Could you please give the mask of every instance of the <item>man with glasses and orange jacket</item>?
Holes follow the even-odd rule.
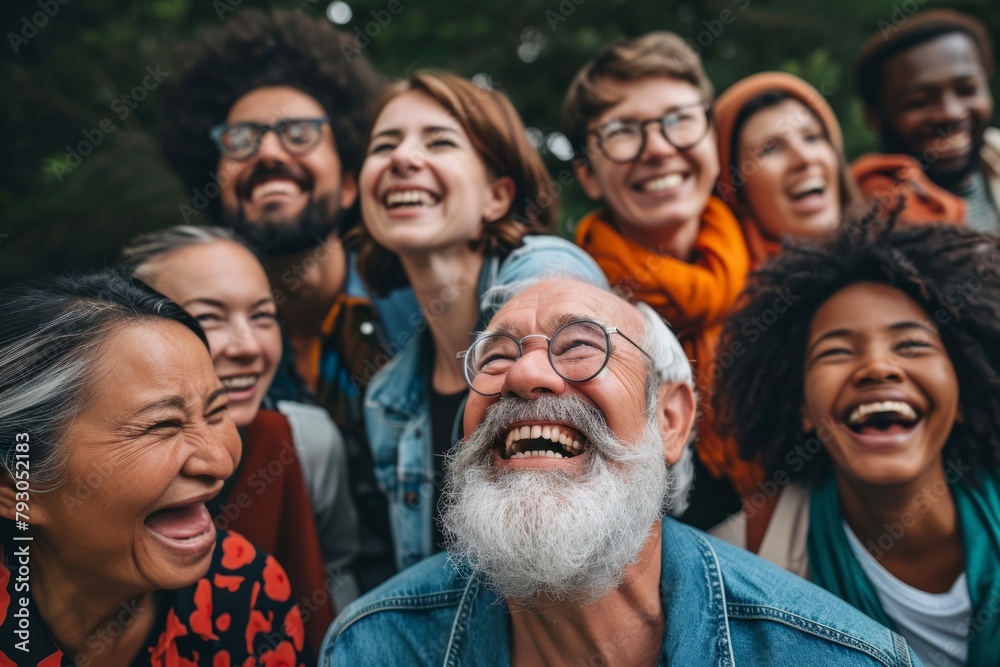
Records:
[[[637,300],[647,303],[666,319],[695,365],[697,387],[705,399],[712,381],[714,350],[722,323],[742,289],[751,260],[737,219],[721,200],[711,195],[720,171],[711,112],[714,91],[697,55],[675,33],[657,32],[629,41],[608,44],[575,75],[563,104],[563,122],[567,135],[580,152],[573,169],[585,193],[605,207],[582,218],[576,230],[576,242],[595,258],[612,284],[625,289]],[[739,459],[734,444],[715,436],[706,400],[700,401],[705,415],[699,426],[698,458],[702,469],[717,477],[727,477],[738,494],[748,493],[759,479],[759,468]],[[730,484],[701,473],[695,486],[695,501],[684,520],[703,528],[740,506]]]

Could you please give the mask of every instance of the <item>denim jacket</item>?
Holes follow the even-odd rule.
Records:
[[[403,569],[434,553],[433,531],[434,467],[432,457],[430,402],[431,359],[427,353],[430,345],[430,332],[424,327],[404,349],[371,380],[365,400],[365,422],[377,482],[389,500],[389,512],[397,567]],[[483,328],[501,304],[483,302],[484,291],[534,277],[570,277],[607,288],[607,281],[598,265],[582,250],[564,239],[553,236],[526,236],[523,245],[510,253],[502,263],[495,257],[487,257],[479,280],[477,294],[480,301],[479,326]],[[461,408],[453,430],[453,441],[461,436]]]
[[[689,667],[776,666],[804,667],[816,665],[859,666],[920,665],[903,639],[826,591],[755,556],[668,518],[662,521],[662,563],[660,592],[666,620],[659,664]],[[443,552],[400,574],[349,606],[329,629],[320,653],[320,667],[348,665],[386,665],[505,666],[510,664],[510,629],[507,605],[475,580],[458,573]]]

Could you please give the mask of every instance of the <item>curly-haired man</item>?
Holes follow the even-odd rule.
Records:
[[[274,289],[286,344],[282,364],[272,386],[269,398],[316,402],[327,409],[347,439],[354,496],[363,524],[361,570],[356,572],[362,589],[370,588],[393,572],[385,502],[375,487],[364,439],[360,396],[364,382],[388,356],[381,348],[376,312],[369,300],[349,295],[350,259],[340,239],[356,221],[357,171],[362,160],[365,124],[384,82],[362,57],[345,58],[340,46],[351,39],[326,22],[299,11],[249,10],[232,14],[222,26],[208,29],[184,51],[181,69],[168,96],[163,146],[166,156],[190,190],[212,192],[205,183],[217,183],[218,196],[192,200],[207,216],[233,228],[261,259]]]

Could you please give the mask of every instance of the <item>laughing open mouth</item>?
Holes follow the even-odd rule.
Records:
[[[383,204],[388,208],[392,209],[406,207],[428,207],[436,205],[441,199],[440,197],[422,189],[410,189],[408,190],[394,190],[387,193],[383,196]]]
[[[254,387],[261,375],[257,374],[246,374],[248,375],[231,376],[220,378],[223,387],[229,392],[238,392]]]
[[[871,434],[891,434],[904,432],[911,429],[917,425],[923,416],[918,408],[902,401],[889,400],[864,403],[860,404],[850,409],[844,420],[850,430],[856,433],[864,435]]]
[[[587,438],[578,431],[565,425],[541,424],[514,426],[505,436],[504,446],[500,450],[501,459],[518,459],[534,457],[559,458],[572,458],[585,452],[588,446]]]
[[[828,186],[826,179],[818,177],[814,177],[803,181],[787,192],[788,196],[794,201],[799,201],[811,195],[820,195],[824,194]]]
[[[634,189],[640,192],[660,192],[670,190],[679,187],[687,177],[687,173],[672,173],[644,181],[633,186]]]

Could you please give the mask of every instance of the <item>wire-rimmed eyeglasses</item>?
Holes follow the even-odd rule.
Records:
[[[610,335],[618,334],[638,349],[648,358],[652,359],[648,353],[634,341],[615,327],[608,327],[596,321],[583,319],[569,322],[559,327],[551,337],[543,334],[530,334],[518,339],[507,333],[481,333],[468,350],[458,353],[458,359],[464,359],[464,371],[467,382],[472,390],[483,396],[499,396],[507,373],[516,361],[523,356],[523,341],[532,338],[544,338],[548,345],[548,359],[555,372],[564,379],[571,382],[585,382],[597,376],[607,366],[611,352]]]

